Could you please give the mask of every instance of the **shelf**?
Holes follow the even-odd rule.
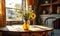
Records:
[[[60,2],[56,1],[58,2],[54,2],[53,5],[60,5]]]
[[[47,16],[51,15],[49,16],[56,15],[54,16],[59,15],[60,17],[60,14],[41,14],[41,16]]]
[[[40,5],[40,9],[39,10],[41,13],[42,15],[44,10],[47,12],[49,12],[44,14],[49,14],[51,11],[52,13],[51,14],[60,14],[60,10],[59,12],[60,8],[60,0],[50,0],[50,3],[43,3],[45,4],[41,3]],[[58,9],[58,7],[59,7],[59,8]]]
[[[42,4],[39,6],[50,6],[50,4]]]

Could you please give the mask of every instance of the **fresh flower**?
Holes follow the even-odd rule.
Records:
[[[22,11],[24,10],[20,10],[16,12],[20,13],[18,14],[22,14],[21,15],[24,20],[31,20],[29,19],[34,20],[36,16],[36,15],[33,10],[28,10]]]
[[[36,18],[36,14],[34,13],[32,13],[31,16],[31,20]]]

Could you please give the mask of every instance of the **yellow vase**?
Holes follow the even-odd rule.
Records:
[[[29,30],[30,26],[31,25],[27,22],[29,21],[25,21],[23,25],[23,29],[25,30]]]

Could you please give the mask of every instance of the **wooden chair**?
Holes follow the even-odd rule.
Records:
[[[53,27],[54,29],[53,22],[56,18],[54,17],[49,17],[45,19],[44,23],[46,26]],[[52,24],[50,26],[48,22],[49,19],[52,19],[51,22],[52,20]],[[49,34],[47,35],[52,36],[54,35],[54,32],[52,30],[52,35],[48,35],[51,33],[49,31]]]
[[[54,29],[55,29],[53,33],[54,33],[54,36],[60,36],[60,18],[57,18],[54,22],[53,20],[54,27],[53,25]]]
[[[45,25],[48,26],[49,23],[48,22],[49,19],[52,19],[52,21],[55,21],[53,19],[57,19],[55,17],[49,17],[45,19],[44,23]],[[53,25],[53,24],[52,24]],[[53,26],[52,27],[53,27]]]

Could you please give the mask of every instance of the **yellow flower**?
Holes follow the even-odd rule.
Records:
[[[31,19],[34,20],[36,18],[36,14],[34,13],[31,14]]]

